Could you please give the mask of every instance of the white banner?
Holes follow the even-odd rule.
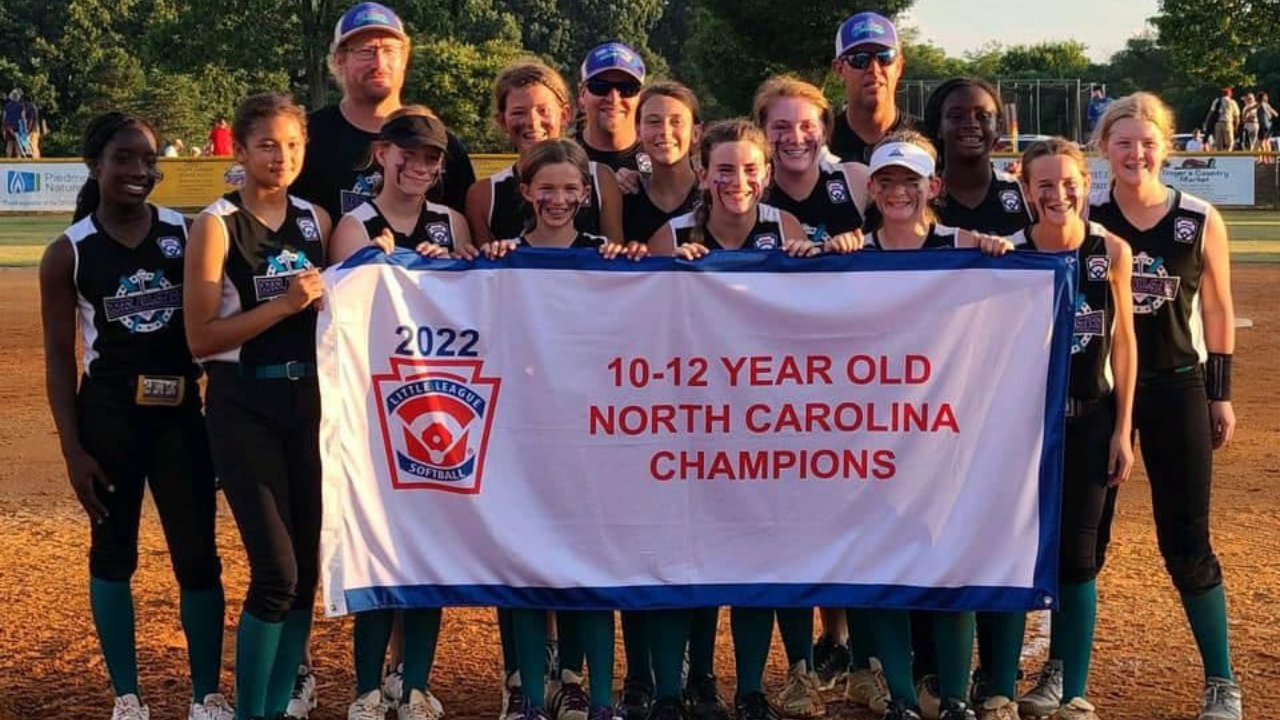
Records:
[[[0,189],[0,212],[70,212],[74,210],[76,198],[82,186],[88,177],[88,168],[81,162],[0,162],[0,176],[3,180],[3,185]]]
[[[367,251],[325,274],[327,296],[318,331],[324,477],[322,561],[325,608],[332,615],[383,607],[473,604],[536,607],[646,608],[720,605],[897,606],[1004,610],[1047,607],[1054,596],[1062,424],[1073,305],[1067,259],[1026,252],[996,261],[969,251],[874,253],[803,260],[762,253],[716,253],[696,264],[664,260],[610,263],[589,252],[521,251],[498,263],[439,262]]]
[[[1162,180],[1170,186],[1197,196],[1215,205],[1226,206],[1253,206],[1255,202],[1255,176],[1256,158],[1248,155],[1181,154],[1168,157],[1162,173]],[[1104,187],[1110,182],[1110,165],[1104,157],[1088,156],[1092,187]],[[1007,171],[1016,159],[1005,157],[995,161],[998,168]]]

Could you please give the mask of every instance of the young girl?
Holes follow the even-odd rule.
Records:
[[[607,238],[582,231],[573,225],[580,206],[587,196],[591,176],[586,152],[571,140],[549,139],[529,147],[518,162],[519,192],[535,213],[532,226],[516,238],[492,241],[481,248],[488,258],[499,258],[522,248],[561,249],[597,248],[607,258],[617,257],[623,250],[622,244],[609,242]],[[593,720],[614,720],[612,689],[614,654],[614,612],[606,610],[558,611],[557,617],[561,649],[561,685],[551,701],[551,713],[560,718],[584,717]],[[542,678],[546,672],[547,610],[517,609],[510,611],[516,668],[519,678]],[[545,688],[541,682],[524,682],[511,690],[522,692],[522,717],[532,720],[547,718]],[[588,697],[582,689],[583,654],[591,673]]]
[[[871,157],[869,191],[880,218],[866,238],[865,249],[896,251],[976,246],[989,255],[1002,255],[1013,247],[1007,239],[969,232],[938,223],[929,204],[940,192],[941,180],[936,171],[936,151],[928,140],[915,131],[898,131],[885,138],[876,148]],[[974,633],[972,612],[937,612],[926,615],[932,628],[940,675],[941,697],[937,713],[944,720],[971,720],[975,715],[965,701]],[[885,720],[920,720],[919,699],[913,682],[910,614],[906,610],[880,609],[872,611],[871,625],[875,648],[882,663],[891,698]]]
[[[236,158],[246,172],[243,187],[208,206],[194,223],[187,257],[184,302],[188,344],[209,372],[207,421],[215,468],[240,531],[250,566],[249,589],[237,632],[236,663],[237,719],[282,715],[289,700],[310,629],[317,579],[321,510],[319,433],[320,403],[315,364],[315,319],[323,288],[318,269],[323,266],[330,221],[324,211],[287,194],[302,165],[305,143],[305,114],[286,95],[266,94],[248,97],[237,110],[232,129]]]
[[[137,542],[144,489],[150,485],[180,590],[180,612],[188,649],[193,695],[188,720],[229,720],[234,711],[218,692],[224,604],[215,536],[216,492],[197,383],[200,372],[187,348],[181,299],[188,224],[180,213],[146,203],[158,179],[156,133],[143,119],[113,111],[93,119],[86,130],[82,152],[91,173],[78,199],[74,224],[48,246],[40,265],[40,280],[48,397],[72,487],[90,519],[89,588],[91,610],[115,696],[112,720],[147,720],[149,714],[138,685],[133,601],[130,582],[138,564]],[[76,335],[78,324],[84,351],[84,373],[77,390]]]
[[[636,190],[623,196],[624,235],[627,240],[645,243],[661,227],[672,218],[693,210],[700,196],[697,176],[691,155],[692,148],[701,140],[702,122],[699,103],[693,92],[683,85],[673,82],[658,82],[648,86],[641,92],[637,114],[641,148],[650,159],[652,168],[651,174],[640,175]]]
[[[753,104],[754,121],[764,131],[773,151],[773,173],[766,200],[770,205],[796,215],[810,241],[819,245],[829,242],[839,246],[860,247],[867,196],[867,167],[861,163],[833,163],[823,155],[835,121],[831,106],[819,88],[792,76],[777,76],[765,81],[756,92]],[[792,674],[778,701],[787,717],[808,717],[821,711],[821,696],[811,690],[805,676],[816,671],[820,688],[832,688],[841,674],[851,670],[845,696],[854,703],[883,714],[888,697],[880,676],[871,669],[870,635],[864,611],[829,608],[822,609],[824,634],[813,646],[813,612],[804,608],[778,609],[777,619]]]
[[[567,84],[556,71],[536,60],[523,60],[508,66],[497,76],[493,90],[494,120],[521,155],[538,142],[559,137],[572,116],[572,107]],[[533,223],[534,212],[522,199],[519,188],[523,181],[518,174],[518,166],[514,166],[473,185],[467,193],[466,214],[473,236],[481,244],[497,239],[513,239]],[[586,233],[604,236],[615,242],[623,240],[621,197],[612,170],[591,162],[588,187],[591,192],[581,201],[574,225]]]
[[[1059,138],[1033,143],[1022,155],[1021,168],[1025,196],[1029,198],[1038,221],[1011,238],[1015,245],[1046,252],[1074,252],[1077,270],[1076,316],[1070,372],[1060,538],[1059,609],[1052,614],[1050,658],[1036,690],[1018,700],[1018,710],[1029,717],[1053,716],[1054,720],[1098,720],[1085,695],[1097,605],[1096,577],[1105,552],[1116,487],[1128,477],[1134,459],[1131,441],[1133,395],[1137,366],[1137,349],[1133,330],[1131,280],[1132,254],[1127,244],[1096,223],[1085,222],[1090,179],[1087,163],[1077,146]],[[991,648],[997,696],[986,703],[994,717],[1001,717],[997,708],[1007,706],[1022,644],[1026,613],[996,615],[998,622],[1012,627],[996,636],[1009,638],[1006,644]]]
[[[1241,718],[1241,692],[1234,678],[1228,642],[1226,602],[1220,565],[1211,548],[1209,526],[1213,451],[1229,442],[1236,426],[1231,400],[1231,359],[1235,338],[1226,225],[1217,210],[1206,201],[1165,186],[1159,173],[1170,149],[1173,129],[1172,113],[1156,95],[1138,92],[1112,103],[1098,125],[1099,146],[1110,165],[1113,182],[1091,196],[1090,217],[1129,242],[1134,254],[1134,320],[1138,349],[1138,374],[1134,419],[1150,484],[1158,542],[1168,572],[1181,597],[1206,673],[1200,720],[1231,720]]]

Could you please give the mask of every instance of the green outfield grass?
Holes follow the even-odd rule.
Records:
[[[45,244],[66,228],[70,221],[70,215],[41,215],[37,216],[14,216],[0,217],[0,267],[29,267],[38,263]],[[1223,212],[1230,231],[1233,261],[1245,263],[1280,263],[1280,211],[1227,210]]]

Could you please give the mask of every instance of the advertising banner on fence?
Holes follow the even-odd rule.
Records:
[[[1066,375],[1072,326],[1074,273],[1065,257],[1020,253],[995,261],[970,251],[874,253],[800,260],[773,253],[715,253],[695,264],[671,260],[605,261],[592,252],[521,250],[498,262],[431,261],[367,250],[325,274],[326,299],[318,330],[324,481],[322,564],[326,612],[334,615],[376,608],[463,604],[574,608],[714,606],[896,606],[1006,610],[1048,607],[1054,598]]]
[[[0,212],[70,212],[74,210],[76,197],[88,176],[88,168],[82,162],[4,162],[0,167],[4,183],[0,191]]]
[[[1187,154],[1168,157],[1161,178],[1171,186],[1220,206],[1252,206],[1255,202],[1255,170],[1257,159],[1250,155],[1224,155]],[[1110,182],[1110,168],[1105,158],[1090,156],[1088,160],[1093,187],[1103,187]],[[997,166],[1006,170],[1013,164],[1014,158],[1006,157],[996,161]]]

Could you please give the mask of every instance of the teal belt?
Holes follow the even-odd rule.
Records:
[[[240,376],[261,380],[270,379],[281,379],[296,380],[316,377],[317,373],[316,363],[292,361],[280,364],[252,365],[242,363],[237,366]]]

